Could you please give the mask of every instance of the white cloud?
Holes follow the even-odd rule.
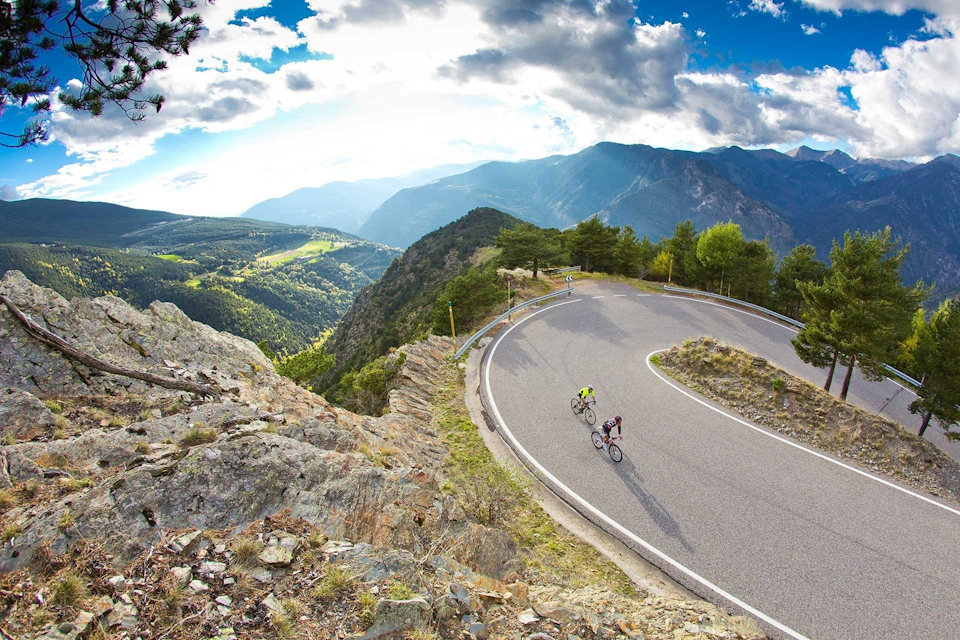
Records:
[[[802,4],[815,9],[834,12],[839,15],[845,10],[862,11],[880,11],[894,15],[901,15],[910,10],[914,9],[942,16],[960,16],[960,3],[955,0],[799,0]]]
[[[18,192],[16,188],[8,184],[0,185],[0,201],[11,201],[19,199]]]
[[[682,16],[684,19],[688,19],[690,16],[691,15],[687,12],[684,12],[683,11]]]
[[[812,25],[801,24],[801,28],[805,35],[811,36],[817,34],[821,33],[820,29]]]
[[[776,18],[781,18],[786,19],[788,13],[783,9],[784,3],[782,2],[778,3],[773,0],[751,0],[749,8],[751,10],[769,14]]]

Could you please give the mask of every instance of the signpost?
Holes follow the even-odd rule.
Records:
[[[454,353],[457,350],[455,328],[454,323],[454,319],[452,307],[452,301],[448,301],[448,306],[450,318],[451,330],[452,335],[454,342]]]

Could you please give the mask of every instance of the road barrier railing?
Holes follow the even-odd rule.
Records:
[[[479,339],[509,316],[518,311],[526,308],[546,301],[564,296],[572,295],[573,287],[568,287],[537,298],[531,299],[508,310],[470,337],[456,352],[454,358],[458,359]]]
[[[545,273],[552,275],[576,271],[577,272],[581,271],[581,266],[573,266],[571,267],[562,268],[556,269],[550,269],[544,270],[544,274]]]
[[[805,328],[805,324],[792,318],[755,304],[721,295],[692,289],[664,285],[664,291],[711,298],[732,304],[749,308],[792,325],[801,329]],[[918,388],[923,385],[921,382],[887,364],[883,364],[883,369],[889,373]]]

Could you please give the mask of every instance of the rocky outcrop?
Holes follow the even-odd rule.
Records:
[[[83,539],[101,539],[118,563],[126,562],[163,538],[165,531],[187,528],[239,530],[256,520],[285,510],[321,529],[327,536],[417,551],[442,535],[458,542],[451,546],[455,557],[484,573],[500,577],[514,568],[515,544],[505,533],[470,522],[454,498],[440,493],[444,455],[429,424],[431,410],[426,400],[435,390],[429,380],[451,348],[451,341],[437,338],[405,347],[408,359],[391,394],[391,413],[377,419],[340,410],[274,373],[272,364],[252,343],[189,320],[173,305],[156,303],[143,313],[112,297],[68,302],[52,291],[37,287],[16,272],[6,273],[0,290],[24,312],[85,352],[121,366],[201,381],[223,390],[222,402],[205,403],[184,393],[89,370],[30,338],[7,309],[0,310],[0,355],[14,366],[0,373],[0,383],[12,389],[0,397],[0,416],[18,416],[0,426],[16,440],[2,451],[7,474],[21,481],[45,479],[44,469],[54,469],[57,481],[85,479],[78,491],[56,492],[45,501],[13,507],[4,518],[20,531],[0,558],[0,570],[11,571],[28,565],[39,547],[61,554]],[[132,395],[154,404],[173,399],[194,405],[166,416],[155,413],[126,426],[107,424],[61,440],[51,436],[51,416],[40,399]],[[37,437],[23,439],[30,425]]]

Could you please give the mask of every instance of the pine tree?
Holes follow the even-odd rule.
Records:
[[[585,271],[599,271],[612,272],[615,264],[613,251],[620,231],[619,227],[610,227],[594,216],[578,224],[576,228],[565,233],[568,237],[568,246],[573,263],[580,263]]]
[[[830,254],[831,268],[828,276],[820,286],[798,282],[798,287],[808,307],[803,319],[809,326],[793,341],[799,357],[820,367],[829,356],[831,369],[825,389],[829,390],[834,368],[839,359],[847,368],[840,395],[841,400],[847,398],[853,370],[859,363],[862,374],[868,379],[882,379],[884,374],[883,363],[897,360],[904,339],[910,334],[911,319],[928,292],[921,283],[909,288],[900,282],[900,271],[910,247],[901,248],[899,240],[894,241],[889,227],[882,231],[868,235],[846,232],[842,248],[836,241]]]
[[[797,281],[797,288],[805,303],[805,308],[802,319],[806,327],[791,341],[800,359],[819,368],[828,368],[828,373],[823,389],[829,393],[840,356],[840,343],[832,326],[832,313],[841,303],[839,292],[831,286],[831,282],[816,283]]]
[[[511,229],[502,229],[496,239],[496,246],[502,250],[500,257],[501,263],[508,268],[514,268],[518,267],[529,268],[533,273],[533,277],[537,279],[538,271],[544,266],[553,263],[561,257],[562,252],[556,231],[551,234],[547,231],[528,223],[522,223]]]
[[[673,280],[686,285],[693,285],[698,280],[702,266],[697,259],[696,251],[698,239],[697,233],[692,222],[688,219],[676,225],[674,235],[665,242],[665,250],[673,259]]]
[[[946,430],[948,437],[960,440],[960,434],[949,432],[950,428],[960,422],[960,324],[960,300],[955,299],[942,303],[928,323],[921,317],[922,325],[916,326],[911,346],[911,359],[923,378],[923,384],[918,390],[918,397],[909,407],[911,412],[923,416],[918,435],[922,437],[932,417],[936,417],[940,425]]]
[[[637,274],[642,262],[641,242],[637,239],[636,234],[632,227],[628,226],[624,226],[621,230],[618,236],[613,250],[616,273],[623,275],[633,276]]]
[[[775,308],[785,314],[798,319],[802,313],[804,300],[797,286],[797,282],[806,282],[818,285],[822,283],[827,271],[825,263],[815,259],[815,248],[807,243],[794,247],[782,261],[777,271],[773,286],[773,295]]]
[[[736,288],[743,292],[743,300],[763,304],[770,295],[772,281],[775,275],[776,257],[769,245],[769,237],[763,241],[752,240],[745,243],[741,258],[735,266],[735,272],[733,276]]]
[[[202,21],[199,15],[184,13],[197,7],[195,0],[112,0],[87,6],[79,1],[60,2],[56,0],[16,0],[10,13],[0,10],[0,117],[12,106],[30,109],[37,118],[27,123],[21,133],[0,132],[0,146],[20,147],[45,141],[48,136],[47,124],[40,119],[52,108],[48,95],[58,84],[49,67],[37,64],[41,53],[59,48],[78,63],[81,71],[81,87],[77,93],[60,92],[58,99],[69,108],[100,116],[109,102],[118,105],[132,121],[142,120],[147,107],[159,111],[165,99],[160,95],[142,95],[148,75],[167,67],[163,57],[184,55],[200,35]]]

